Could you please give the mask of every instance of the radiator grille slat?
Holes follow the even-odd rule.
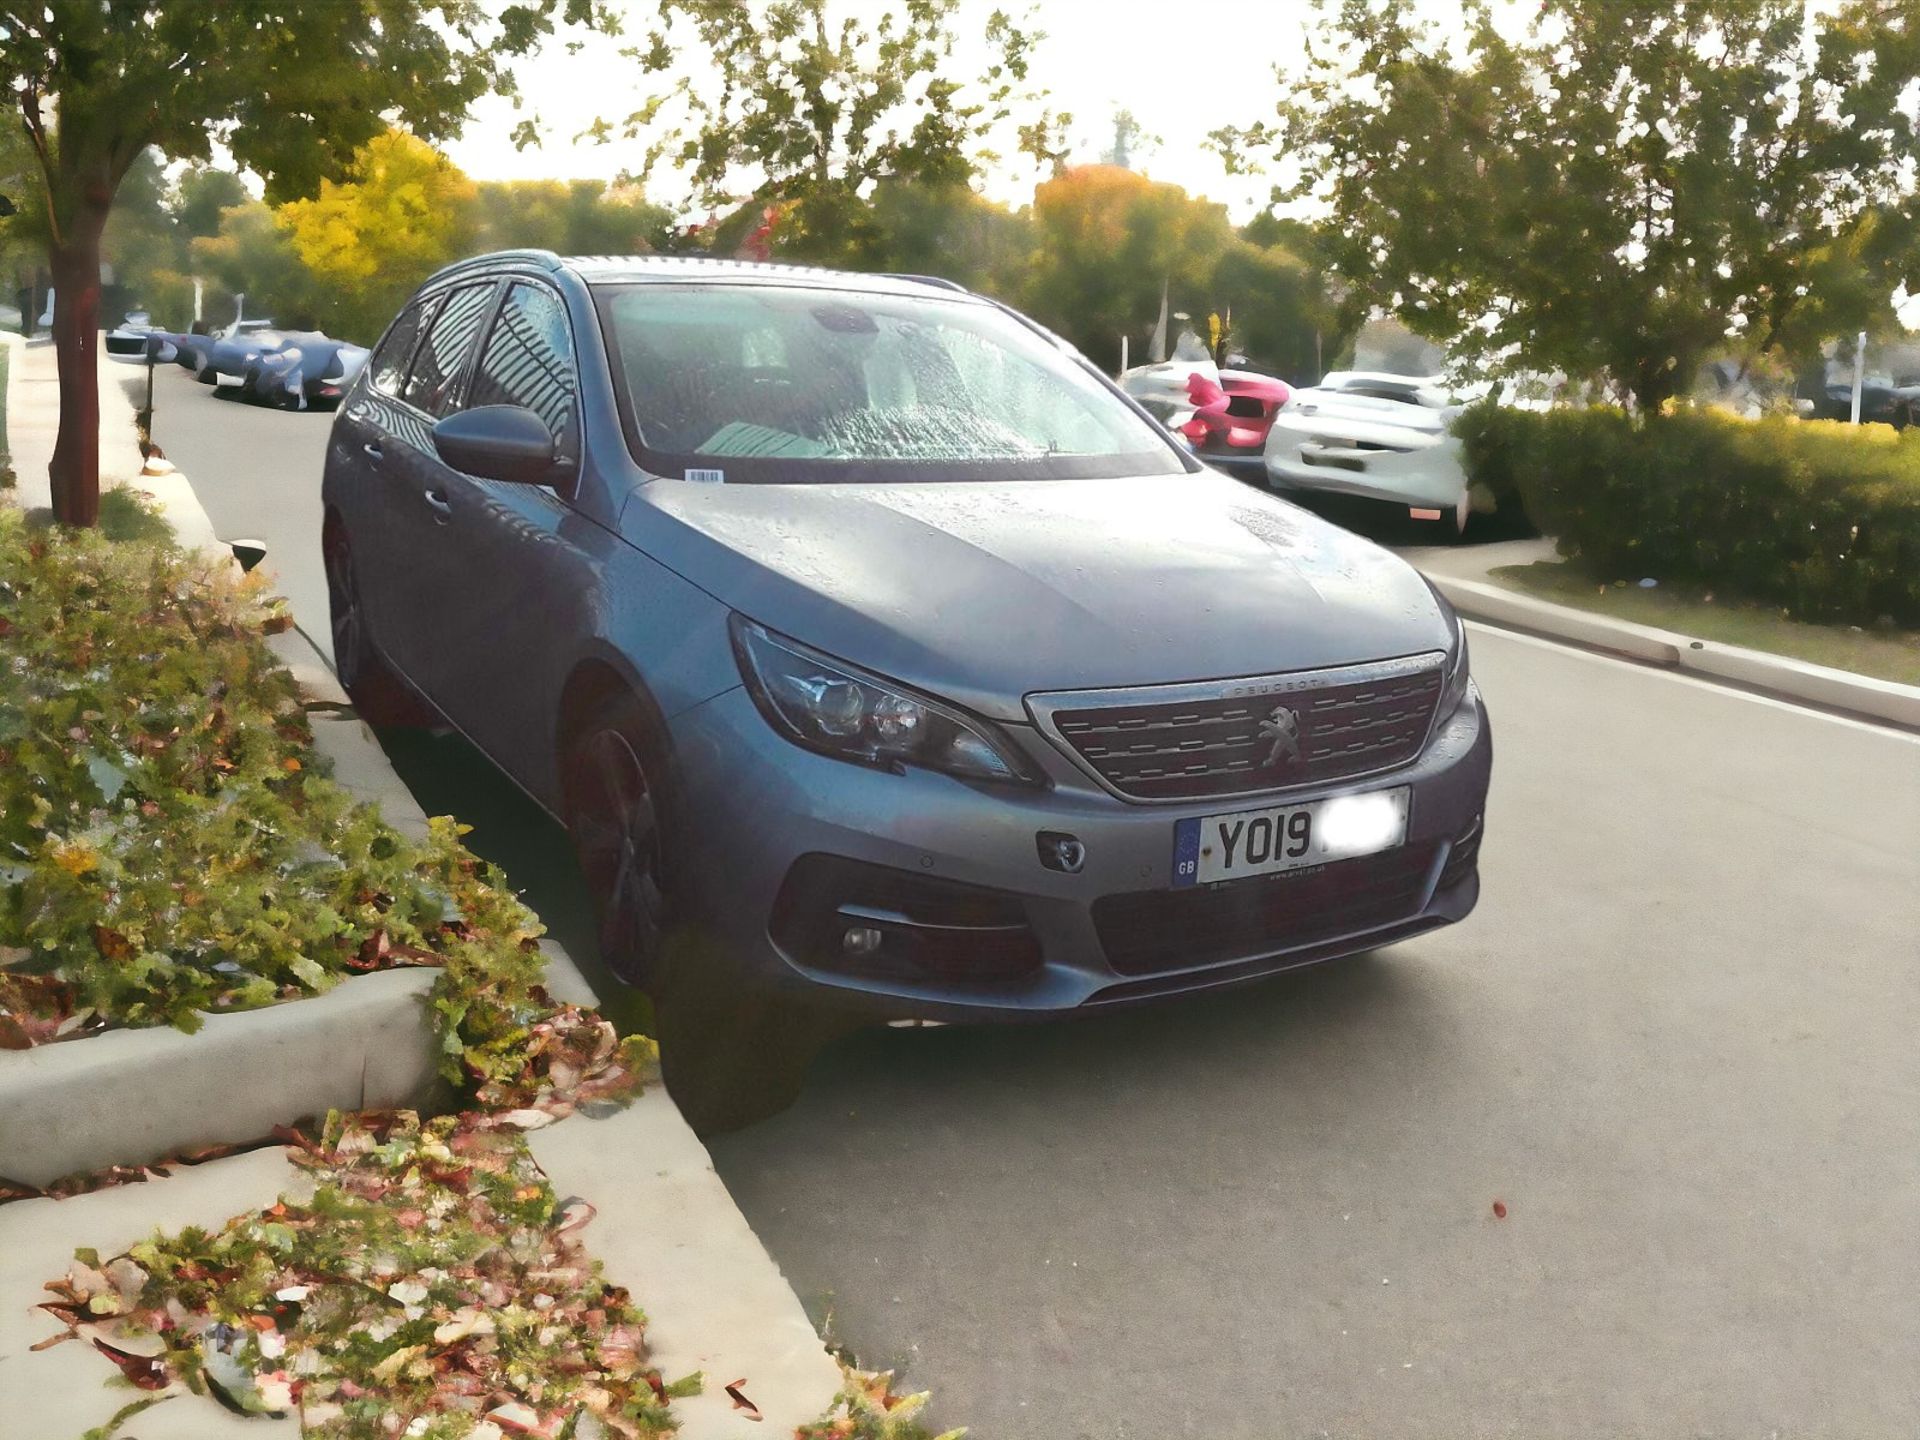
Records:
[[[1337,670],[1297,683],[1280,676],[1273,693],[1248,698],[1244,693],[1155,703],[1145,691],[1140,701],[1077,704],[1074,694],[1056,696],[1050,714],[1055,736],[1120,794],[1140,800],[1172,800],[1234,795],[1342,780],[1394,768],[1416,759],[1427,735],[1445,682],[1441,656],[1384,675],[1369,673],[1345,680]],[[1245,689],[1245,682],[1222,682],[1221,690]]]

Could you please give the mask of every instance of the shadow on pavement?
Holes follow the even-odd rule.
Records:
[[[602,1009],[624,1031],[651,1031],[651,1009],[645,997],[613,976],[599,958],[592,905],[565,832],[463,738],[419,730],[391,729],[377,732],[381,745],[399,776],[429,815],[453,815],[472,828],[464,840],[475,853],[501,868],[511,886],[544,923],[549,935],[566,949],[600,999]]]

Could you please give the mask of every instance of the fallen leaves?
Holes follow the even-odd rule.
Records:
[[[433,1440],[514,1436],[649,1440],[673,1429],[670,1399],[697,1389],[697,1376],[668,1387],[645,1363],[644,1319],[622,1290],[607,1283],[579,1239],[591,1207],[556,1198],[516,1130],[481,1126],[476,1115],[422,1123],[408,1111],[372,1116],[330,1116],[320,1136],[305,1137],[292,1156],[317,1179],[313,1197],[233,1219],[217,1235],[191,1230],[145,1242],[105,1262],[83,1251],[43,1307],[62,1321],[66,1337],[90,1341],[135,1384],[154,1392],[185,1386],[244,1414],[296,1413],[311,1440],[384,1440],[399,1434]]]
[[[728,1383],[724,1388],[735,1410],[746,1412],[748,1419],[757,1422],[764,1418],[758,1407],[746,1397],[743,1388],[746,1382],[744,1377]]]

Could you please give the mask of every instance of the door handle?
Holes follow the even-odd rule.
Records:
[[[450,501],[444,493],[429,489],[423,492],[423,497],[438,521],[445,522],[451,518],[452,508]]]
[[[368,442],[363,445],[363,454],[373,462],[378,463],[383,459],[384,452],[381,446],[376,442]]]

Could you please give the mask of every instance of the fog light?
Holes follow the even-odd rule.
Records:
[[[843,936],[843,948],[846,953],[857,956],[866,956],[878,952],[884,938],[878,929],[868,926],[855,926],[847,929]]]

